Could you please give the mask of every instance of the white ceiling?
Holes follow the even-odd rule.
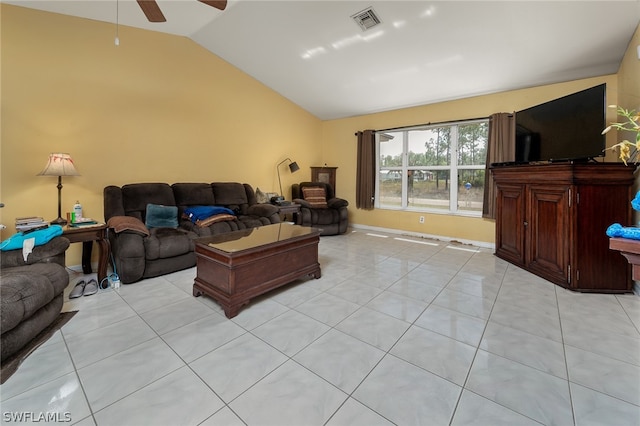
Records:
[[[321,119],[334,119],[472,96],[615,73],[640,19],[640,0],[612,1],[454,1],[298,0],[294,1],[254,0],[230,0],[226,10],[222,12],[194,0],[157,0],[167,23],[148,23],[134,0],[60,0],[54,1],[2,0],[7,3],[102,21],[115,22],[117,12],[119,24],[186,36],[263,83]],[[382,21],[381,25],[363,32],[349,17],[371,5]]]

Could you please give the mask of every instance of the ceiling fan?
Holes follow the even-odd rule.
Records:
[[[163,14],[155,0],[136,0],[145,15],[150,22],[166,22],[166,19]],[[197,0],[203,3],[220,10],[224,10],[227,5],[227,0]]]

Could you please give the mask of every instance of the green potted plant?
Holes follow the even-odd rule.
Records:
[[[634,110],[629,110],[613,105],[610,108],[616,108],[618,115],[624,117],[626,121],[613,123],[602,131],[603,135],[613,129],[620,131],[631,132],[633,141],[626,139],[606,149],[618,150],[620,160],[627,164],[628,161],[637,162],[636,158],[640,149],[640,114]],[[610,237],[619,237],[640,240],[640,227],[625,227],[615,222],[607,229],[606,234]],[[640,211],[640,193],[639,191],[631,202],[632,208],[636,211]]]
[[[602,134],[605,134],[613,129],[620,131],[628,131],[635,135],[634,142],[626,139],[606,149],[617,150],[619,153],[619,157],[626,165],[628,160],[629,161],[637,162],[636,158],[640,149],[640,112],[636,112],[635,110],[629,110],[615,105],[611,105],[610,108],[617,108],[617,115],[624,117],[626,121],[613,123],[603,130]]]

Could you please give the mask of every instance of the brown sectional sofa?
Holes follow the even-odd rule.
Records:
[[[122,186],[108,186],[104,188],[104,214],[109,228],[109,237],[113,259],[117,273],[122,283],[132,283],[142,279],[158,276],[195,266],[196,262],[194,238],[256,227],[280,222],[278,208],[274,205],[257,203],[254,189],[248,184],[229,182],[208,183],[135,183]],[[197,206],[218,206],[233,210],[234,216],[205,226],[200,226],[188,219],[182,217],[186,209]],[[177,227],[164,227],[150,228],[145,225],[148,204],[177,207]]]

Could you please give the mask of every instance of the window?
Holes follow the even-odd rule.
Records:
[[[398,129],[377,134],[377,164],[378,176],[376,186],[376,208],[381,208],[457,214],[481,215],[483,198],[486,154],[489,119]]]

